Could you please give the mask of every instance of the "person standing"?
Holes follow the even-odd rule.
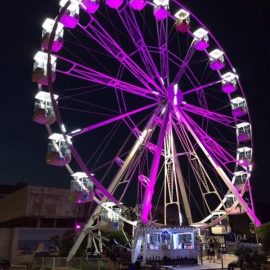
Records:
[[[209,246],[209,260],[215,262],[215,245],[212,239],[210,239]]]

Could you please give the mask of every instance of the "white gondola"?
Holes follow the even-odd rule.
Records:
[[[237,89],[237,80],[238,76],[234,73],[230,72],[227,72],[221,76],[223,81],[222,82],[222,91],[225,93],[230,94],[236,91]]]
[[[35,103],[33,117],[33,121],[37,123],[45,125],[54,123],[56,119],[55,116],[51,100],[50,93],[44,91],[40,91],[36,94],[35,99]],[[58,99],[58,95],[54,95],[54,99],[56,100]]]
[[[71,138],[70,136],[66,136],[67,138],[67,142],[65,139],[63,135],[62,134],[54,133],[49,138],[50,141],[48,145],[47,158],[47,162],[49,165],[58,166],[64,166],[68,164],[71,160],[71,151],[70,147],[71,143]]]
[[[72,29],[76,27],[79,22],[79,21],[80,1],[76,0],[71,0],[71,2],[67,9],[65,11],[63,15],[61,16],[60,21],[66,28],[70,28]],[[63,7],[67,4],[68,0],[61,0],[59,4],[60,6],[60,11],[61,11]]]
[[[237,97],[231,100],[232,112],[232,113],[234,117],[240,117],[246,115],[248,110],[247,108],[247,104],[245,99],[241,97]]]
[[[221,50],[217,49],[215,49],[209,53],[209,58],[210,62],[209,65],[212,70],[220,70],[224,68],[225,64],[224,54]]]
[[[194,39],[193,43],[196,50],[201,51],[206,50],[209,46],[209,42],[208,31],[202,28],[199,28],[193,33]]]
[[[183,33],[187,32],[189,30],[190,22],[190,16],[189,12],[188,12],[183,9],[181,9],[175,14],[176,22],[175,26],[177,31]]]
[[[116,9],[120,8],[120,7],[123,3],[125,1],[121,0],[105,0],[106,5],[107,5],[111,8]]]
[[[239,142],[243,142],[250,141],[251,139],[251,124],[246,122],[242,122],[244,123],[237,124],[236,127],[236,131],[237,137]]]
[[[55,20],[47,18],[42,25],[42,39],[41,46],[44,50],[48,50],[49,43],[52,31],[55,24]],[[56,28],[55,33],[54,39],[53,41],[51,50],[54,52],[58,52],[62,48],[63,44],[64,25],[62,23],[58,23]]]
[[[100,214],[100,224],[99,226],[100,230],[104,231],[105,232],[111,232],[118,231],[123,229],[124,225],[123,221],[119,218],[120,213],[121,215],[121,210],[115,203],[111,202],[104,202],[106,203],[102,203],[103,208]]]
[[[90,14],[94,14],[99,8],[100,4],[100,0],[83,0],[81,5],[84,10],[88,13]]]
[[[156,19],[159,21],[166,19],[169,15],[169,0],[153,0],[154,6],[154,11],[153,13]]]
[[[239,172],[235,172],[233,176],[232,182],[239,193],[240,192],[241,192],[245,186],[248,178],[248,176],[247,172],[243,171],[237,171]]]
[[[251,165],[252,151],[252,149],[248,147],[242,147],[237,149],[237,160],[240,165],[247,167]]]
[[[229,215],[238,215],[243,213],[241,209],[241,206],[239,205],[235,205],[237,206],[233,207],[236,202],[235,196],[232,194],[230,194],[225,196],[226,200],[225,203],[226,213],[227,211]]]
[[[75,202],[79,204],[82,204],[87,203],[93,201],[94,195],[94,188],[93,184],[89,179],[86,173],[82,172],[77,172],[73,174],[72,175],[73,179],[71,181],[71,187],[70,185],[71,194],[70,199]]]
[[[215,225],[211,227],[211,230],[212,234],[217,235],[225,235],[231,232],[231,226],[230,226],[228,218],[223,218],[222,220],[218,221],[217,222]],[[213,217],[212,218],[212,222],[215,222],[216,219],[218,219],[223,216],[226,212],[224,211],[217,211],[212,213]]]
[[[134,8],[132,9],[140,11],[146,6],[147,2],[146,0],[130,0],[129,3],[131,8]]]
[[[44,52],[40,51],[34,56],[34,64],[32,76],[32,81],[43,85],[48,85],[47,67],[48,59],[48,54]],[[56,62],[57,58],[55,56],[51,56],[52,77],[52,81],[54,81],[56,76],[55,77]]]

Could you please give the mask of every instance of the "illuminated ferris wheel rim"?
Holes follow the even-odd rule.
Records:
[[[199,20],[189,11],[181,4],[174,0],[172,2],[180,7],[188,13],[194,19],[198,22],[211,38],[216,44],[219,50],[225,58],[232,71],[231,73],[226,75],[227,76],[220,77],[221,81],[224,81],[225,77],[232,76],[235,74],[235,78],[237,78],[237,85],[241,93],[241,97],[236,97],[241,101],[245,100],[243,91],[237,76],[234,69],[231,64],[231,62],[214,37],[210,32],[206,30],[207,28],[203,25],[201,21]],[[59,125],[60,129],[64,134],[63,138],[66,140],[68,139],[64,130],[63,129],[63,123],[62,123],[58,107],[57,106],[57,102],[53,93],[52,80],[50,80],[51,67],[50,62],[51,54],[51,50],[48,50],[48,78],[52,101],[56,115],[57,121]],[[199,226],[205,226],[205,223],[209,222],[213,216],[218,216],[219,218],[214,220],[217,222],[227,215],[230,212],[223,211],[221,210],[227,198],[224,198],[220,205],[208,216],[200,222],[192,225]],[[54,36],[56,32],[57,28],[57,23],[55,23],[53,33],[50,38],[50,45],[53,45],[54,40]],[[67,10],[71,2],[67,2],[65,6],[62,10],[63,16],[65,9]],[[171,19],[176,20],[175,15],[171,15],[167,16]],[[233,208],[240,203],[236,199],[234,206],[231,207]],[[259,223],[257,219],[254,219],[254,215],[253,220],[257,225]],[[242,125],[247,123],[240,123],[237,121],[238,125],[240,125],[241,129]],[[243,188],[240,194],[242,197],[245,188]],[[250,137],[251,142],[251,146],[250,148],[252,152],[252,139]],[[207,224],[214,225],[216,222],[211,222]],[[147,2],[147,4],[153,5],[153,3]],[[208,53],[205,48],[204,53]],[[59,20],[61,19],[61,15],[58,19]],[[193,38],[195,33],[188,33],[193,34]],[[160,1],[154,1],[156,3]],[[159,2],[164,2],[163,0]],[[251,132],[249,136],[251,137]],[[87,172],[89,173],[86,167]],[[77,1],[73,1],[73,3],[75,2]],[[177,118],[177,113],[176,116]],[[250,168],[245,168],[248,169]]]

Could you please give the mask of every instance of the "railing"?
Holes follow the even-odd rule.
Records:
[[[81,258],[73,258],[70,262],[69,260],[68,262],[66,257],[43,257],[39,258],[34,258],[33,265],[32,269],[46,269],[59,270],[63,269],[82,270],[105,270],[109,269],[112,270],[116,269],[116,265],[109,260],[110,259],[100,258],[92,258],[87,261],[85,259]]]

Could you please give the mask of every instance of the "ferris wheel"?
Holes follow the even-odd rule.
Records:
[[[97,228],[97,215],[99,218],[98,227],[102,230],[122,229],[124,222],[134,226],[156,222],[164,224],[188,225],[201,228],[214,227],[218,230],[226,230],[227,216],[246,213],[256,226],[260,224],[254,212],[250,178],[253,164],[252,153],[253,149],[251,123],[246,100],[237,73],[228,57],[218,42],[201,21],[177,0],[104,0],[61,0],[59,15],[54,19],[46,19],[42,26],[42,37],[41,50],[35,55],[32,80],[38,84],[33,120],[46,126],[49,134],[47,163],[56,166],[65,166],[71,174],[71,188],[76,192],[75,199],[79,204],[92,201],[95,206],[90,218],[71,253],[75,254],[77,248],[89,230]],[[176,213],[173,221],[170,213]]]

